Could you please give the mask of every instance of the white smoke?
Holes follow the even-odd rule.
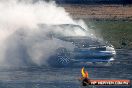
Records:
[[[51,30],[46,28],[41,28],[37,25],[40,24],[46,24],[50,25],[57,24],[74,24],[78,23],[76,22],[71,18],[67,12],[65,12],[64,8],[60,7],[59,7],[53,2],[48,2],[48,3],[43,1],[35,2],[32,1],[34,0],[0,0],[0,65],[5,66],[3,65],[15,66],[19,66],[24,65],[31,64],[31,61],[33,64],[40,65],[45,64],[46,60],[45,58],[47,58],[54,53],[55,50],[59,47],[73,47],[73,45],[69,43],[67,45],[66,42],[65,42],[58,39],[49,40],[45,37],[47,32]],[[74,35],[79,34],[77,35],[81,35],[80,30],[79,33],[75,33]],[[53,30],[55,31],[59,31],[61,30],[55,29]]]

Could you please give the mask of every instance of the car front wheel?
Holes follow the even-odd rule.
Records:
[[[70,53],[66,50],[68,49],[61,47],[63,48],[58,48],[55,53],[55,55],[50,62],[50,64],[51,62],[53,66],[59,66],[60,67],[69,66],[71,62]]]

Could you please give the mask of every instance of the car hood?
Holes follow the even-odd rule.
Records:
[[[72,37],[74,36],[70,36],[68,37],[60,37],[58,38],[64,41],[71,42],[75,45],[82,48],[86,48],[96,46],[106,46],[107,45],[106,42],[105,42],[100,39],[88,37],[86,36],[87,37],[83,36],[79,37],[81,36],[76,36]]]

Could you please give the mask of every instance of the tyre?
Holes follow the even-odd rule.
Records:
[[[66,48],[61,48],[57,49],[55,54],[53,58],[52,56],[52,61],[51,59],[50,63],[52,66],[57,66],[62,67],[69,66],[71,62],[70,54],[67,50]]]

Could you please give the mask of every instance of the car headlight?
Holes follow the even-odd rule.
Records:
[[[113,53],[114,54],[116,54],[116,52],[113,46],[111,47],[112,46],[107,46],[106,49],[106,51],[109,51]]]

